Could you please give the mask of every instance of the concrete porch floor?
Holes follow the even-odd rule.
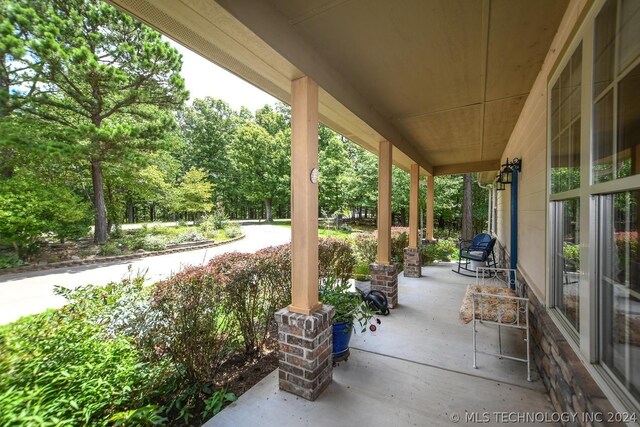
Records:
[[[273,372],[223,411],[207,422],[204,426],[386,426],[440,426],[475,423],[467,422],[469,414],[488,425],[504,424],[507,417],[522,414],[552,413],[552,407],[536,369],[532,368],[532,382],[526,381],[526,364],[479,354],[477,370],[472,367],[471,324],[465,325],[459,320],[458,313],[467,285],[476,280],[455,274],[451,270],[454,264],[441,264],[422,268],[423,277],[418,279],[399,277],[399,304],[388,317],[380,317],[382,322],[375,333],[358,334],[352,338],[350,359],[334,368],[332,383],[314,403],[278,389],[278,371]],[[525,348],[519,333],[502,330],[503,348],[507,354],[524,355]],[[497,329],[479,325],[478,348],[497,351]]]

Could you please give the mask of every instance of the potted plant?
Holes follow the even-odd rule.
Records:
[[[361,329],[361,333],[367,330],[367,326],[374,315],[373,311],[368,307],[364,300],[362,293],[352,291],[348,282],[332,278],[328,278],[324,280],[320,289],[320,299],[323,303],[331,305],[335,308],[335,315],[333,319],[333,349],[332,356],[334,362],[347,360],[349,356],[349,344],[352,333],[357,324]],[[372,330],[375,330],[375,325],[372,325]]]
[[[355,287],[360,290],[367,293],[370,289],[370,280],[371,278],[369,274],[369,265],[366,263],[360,263],[355,266],[354,275]]]

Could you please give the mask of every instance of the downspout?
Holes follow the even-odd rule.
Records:
[[[511,197],[510,233],[511,244],[510,257],[510,268],[517,271],[518,257],[518,185],[519,167],[513,167],[512,170]],[[515,290],[515,276],[510,282],[511,288]]]

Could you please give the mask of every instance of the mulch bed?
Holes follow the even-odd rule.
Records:
[[[236,394],[237,398],[242,395],[278,367],[278,358],[277,343],[270,343],[260,354],[251,358],[245,357],[230,361],[228,365],[223,368],[224,373],[218,382],[227,386],[228,390]]]

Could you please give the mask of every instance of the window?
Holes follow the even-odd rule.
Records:
[[[551,106],[550,125],[551,147],[551,193],[558,193],[579,188],[580,184],[580,146],[582,55],[582,44],[580,44],[574,52],[571,58],[565,66],[551,91]]]
[[[600,257],[600,273],[601,347],[601,361],[635,398],[640,399],[640,246],[638,238],[638,211],[640,207],[640,191],[633,191],[598,196],[600,222],[599,239]]]
[[[607,0],[594,19],[592,103],[592,135],[591,194],[596,203],[597,242],[593,245],[597,255],[597,281],[599,313],[598,340],[601,364],[627,393],[638,401],[640,397],[640,260],[638,236],[638,218],[640,206],[639,180],[621,179],[640,175],[640,2],[636,0]],[[599,185],[607,181],[609,186]]]
[[[640,0],[596,0],[550,79],[548,86],[548,186],[549,216],[547,248],[549,272],[549,302],[558,318],[558,327],[592,360],[598,360],[598,374],[615,392],[624,404],[635,411],[640,410],[640,248],[638,224],[640,213]]]
[[[579,332],[579,294],[580,272],[580,245],[579,214],[580,198],[575,198],[552,203],[552,211],[554,231],[553,252],[553,271],[554,305],[561,312],[572,327]]]
[[[596,18],[594,28],[593,105],[592,183],[600,183],[639,174],[640,170],[640,105],[638,101],[640,94],[640,65],[637,60],[640,53],[640,3],[636,0],[608,0]]]
[[[551,243],[551,262],[552,304],[566,320],[568,325],[575,330],[576,336],[579,331],[580,273],[580,228],[579,219],[580,198],[576,196],[576,190],[580,190],[581,132],[582,114],[581,110],[582,88],[582,42],[575,49],[560,72],[551,88],[549,124],[551,173],[550,174],[550,187],[553,198],[550,204],[550,217],[552,234]]]

